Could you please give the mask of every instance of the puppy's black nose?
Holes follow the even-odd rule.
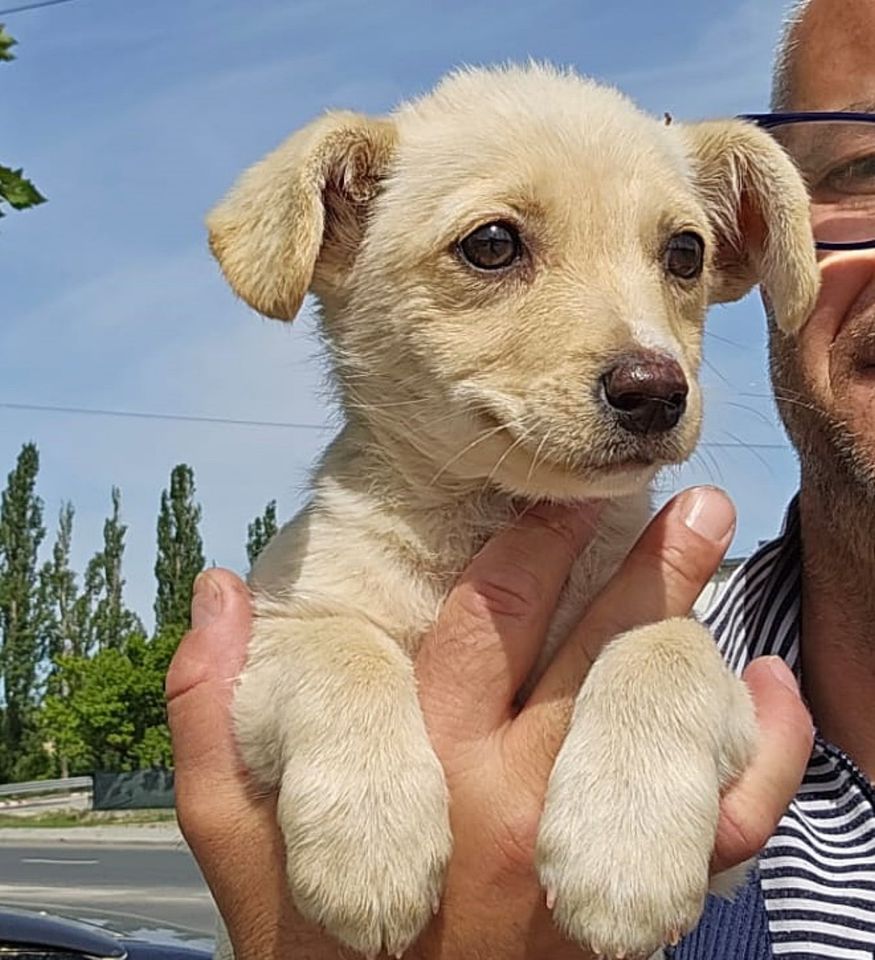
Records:
[[[652,352],[641,352],[625,356],[602,377],[604,397],[621,426],[631,432],[644,435],[669,431],[676,426],[685,410],[688,386],[684,373],[678,363],[668,355]]]

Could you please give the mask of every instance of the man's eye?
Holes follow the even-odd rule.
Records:
[[[875,194],[875,154],[870,154],[837,165],[825,173],[818,181],[813,191],[816,198],[822,189],[841,194]]]

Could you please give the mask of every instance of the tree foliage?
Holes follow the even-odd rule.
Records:
[[[3,206],[4,202],[14,209],[22,210],[46,201],[31,181],[24,177],[22,169],[15,169],[0,164],[0,217],[4,216]],[[4,26],[0,23],[0,62],[9,61],[15,59],[10,49],[17,43],[6,31]]]
[[[254,565],[255,561],[267,544],[277,532],[276,500],[272,500],[267,504],[263,513],[255,518],[248,526],[247,535],[246,551],[250,567]]]
[[[178,633],[168,632],[149,639],[137,633],[128,637],[122,647],[105,647],[88,659],[65,654],[57,662],[58,690],[46,696],[41,714],[41,727],[45,742],[51,744],[53,753],[68,760],[70,774],[86,773],[95,769],[124,771],[152,765],[171,765],[170,739],[166,724],[163,691],[164,677],[180,637]]]
[[[112,512],[105,522],[103,530],[103,547],[90,561],[86,576],[95,603],[91,618],[91,637],[98,649],[122,647],[126,639],[133,633],[144,633],[143,625],[137,616],[124,605],[123,590],[125,583],[122,572],[127,526],[120,521],[121,495],[118,487],[113,487],[111,492]]]
[[[117,487],[111,490],[111,508],[103,525],[102,544],[80,574],[73,568],[75,512],[72,502],[61,503],[54,535],[40,555],[45,535],[42,501],[38,495],[39,453],[33,442],[23,446],[0,497],[0,781],[90,773],[96,769],[118,771],[172,763],[164,700],[164,678],[174,652],[189,623],[190,600],[195,577],[205,565],[200,531],[201,507],[196,501],[194,471],[186,463],[175,466],[160,501],[156,565],[155,631],[151,636],[124,600],[124,561],[127,527],[122,518],[122,497]],[[248,528],[247,555],[253,560],[276,531],[276,503],[272,500]]]
[[[30,442],[22,448],[15,467],[10,473],[0,501],[0,661],[3,677],[4,708],[2,736],[7,755],[13,755],[19,751],[26,737],[32,710],[36,703],[37,669],[40,658],[37,553],[45,533],[42,521],[43,504],[34,491],[40,462],[36,446]]]
[[[43,640],[43,654],[49,661],[53,661],[63,654],[84,655],[87,651],[84,646],[83,628],[76,576],[70,564],[73,524],[75,512],[73,504],[68,501],[62,504],[59,514],[56,537],[52,548],[51,559],[45,562],[40,571],[38,599],[40,632]]]
[[[203,546],[199,530],[201,507],[195,500],[195,482],[192,468],[186,464],[178,464],[171,472],[169,489],[162,491],[157,527],[157,557],[155,567],[157,590],[155,605],[155,617],[156,631],[160,633],[167,630],[186,630],[190,625],[190,606],[194,581],[204,566]]]
[[[7,32],[4,25],[0,23],[0,62],[7,62],[16,59],[11,52],[11,48],[16,45],[16,41]]]

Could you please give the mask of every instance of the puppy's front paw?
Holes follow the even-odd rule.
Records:
[[[707,632],[695,622],[676,620],[641,628],[615,640],[596,662],[580,694],[570,728],[551,775],[537,844],[537,865],[558,925],[569,937],[601,954],[616,957],[646,957],[690,931],[700,917],[709,885],[709,867],[715,840],[721,790],[739,774],[751,757],[756,727],[747,689],[725,668]]]
[[[299,762],[288,767],[281,788],[278,812],[287,847],[287,868],[295,904],[305,917],[323,926],[334,937],[370,958],[382,950],[398,957],[417,937],[437,908],[452,844],[443,771],[430,749],[427,756],[399,759],[397,768],[379,767],[341,770],[311,764],[304,776]]]
[[[592,783],[580,783],[578,791],[569,780],[566,789],[554,791],[544,813],[538,840],[537,860],[540,878],[556,922],[565,935],[596,953],[609,957],[648,957],[667,943],[674,943],[698,922],[707,890],[709,844],[700,841],[700,826],[686,831],[670,815],[661,819],[631,805],[617,794],[592,803],[582,799],[591,795]]]

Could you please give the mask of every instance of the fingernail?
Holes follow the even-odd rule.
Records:
[[[223,603],[223,594],[215,579],[208,570],[199,574],[195,580],[191,608],[191,615],[192,627],[196,629],[209,626],[221,614]]]
[[[767,661],[769,670],[775,680],[795,695],[800,695],[799,686],[793,673],[782,658],[775,656],[770,656],[765,658]]]
[[[686,492],[682,497],[682,507],[684,511],[684,522],[691,529],[703,537],[716,543],[723,542],[735,527],[735,510],[729,498],[721,491],[713,487],[703,487]]]

